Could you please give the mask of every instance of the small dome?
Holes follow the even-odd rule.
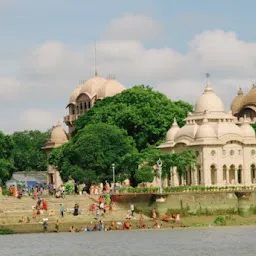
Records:
[[[190,121],[192,122],[186,124],[186,125],[181,128],[180,129],[176,134],[175,139],[176,141],[179,138],[185,136],[183,137],[188,137],[194,139],[195,137],[195,135],[199,126],[194,122]]]
[[[210,124],[209,124],[207,119],[205,119],[204,118],[203,123],[198,129],[196,134],[195,139],[200,139],[211,138],[215,138],[217,137],[215,132],[214,131],[214,130]]]
[[[78,95],[79,95],[81,87],[82,86],[78,86],[72,93],[70,97],[69,103],[75,103],[76,100]]]
[[[245,97],[241,88],[240,87],[237,95],[232,102],[231,106],[232,114],[234,114],[238,113],[238,110],[239,112],[241,106],[242,106],[243,101]]]
[[[59,122],[53,130],[51,134],[51,142],[54,142],[56,144],[63,144],[68,141],[67,135],[65,131],[61,126]]]
[[[101,87],[98,92],[98,95],[97,95],[99,99],[107,97],[110,97],[122,92],[123,91],[125,90],[124,86],[118,82],[118,81],[113,78],[109,78]]]
[[[166,141],[174,141],[175,137],[175,136],[178,132],[180,129],[180,128],[177,123],[175,117],[171,127],[168,131],[166,135]]]
[[[101,88],[103,84],[107,82],[107,80],[103,78],[96,76],[95,77],[88,80],[81,86],[80,93],[78,94],[84,93],[88,94],[92,97],[96,94],[97,94],[99,89]]]
[[[245,116],[242,124],[240,127],[242,135],[245,138],[255,138],[255,132],[253,128],[249,123],[246,117]]]
[[[195,113],[202,113],[206,111],[213,112],[223,112],[225,111],[223,102],[221,100],[214,92],[210,86],[209,82],[208,82],[204,92],[196,103],[195,108]]]
[[[238,126],[232,121],[226,121],[222,122],[219,122],[216,128],[216,132],[218,136],[219,137],[220,137],[224,135],[229,135],[234,134],[232,135],[242,136],[241,130],[239,126]]]
[[[254,83],[253,86],[251,90],[250,90],[246,96],[245,95],[242,103],[242,107],[243,106],[251,104],[256,104],[256,86]]]

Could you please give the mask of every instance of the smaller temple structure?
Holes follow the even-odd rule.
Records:
[[[252,120],[243,112],[244,116],[239,118],[239,123],[236,116],[232,115],[231,111],[226,112],[222,101],[214,92],[208,80],[206,87],[203,93],[195,104],[195,108],[193,113],[189,113],[186,119],[186,123],[183,127],[179,127],[175,118],[166,136],[166,142],[159,146],[162,151],[172,153],[177,152],[181,152],[187,149],[191,149],[196,153],[197,159],[196,166],[190,167],[186,172],[185,178],[178,175],[177,170],[173,167],[170,174],[172,186],[187,185],[218,186],[235,186],[239,185],[246,186],[256,185],[256,141],[255,132],[251,125]],[[256,97],[256,87],[253,87],[253,93]],[[252,102],[247,98],[247,103]]]
[[[62,145],[67,142],[68,142],[68,137],[64,129],[61,126],[59,121],[58,123],[52,131],[51,136],[51,138],[42,149],[46,152],[48,156],[52,151],[53,149],[58,147]],[[47,184],[55,184],[57,188],[58,187],[63,184],[63,182],[61,178],[60,173],[57,169],[57,168],[52,165],[49,164],[47,170]]]
[[[244,94],[242,89],[240,87],[237,94],[237,95],[233,100],[231,104],[231,108],[232,114],[238,118],[238,123],[240,123],[240,118],[245,116],[251,119],[251,122],[254,123],[256,122],[256,85],[255,82],[252,86],[251,90],[246,94]]]

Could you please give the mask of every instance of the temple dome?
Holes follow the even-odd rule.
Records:
[[[180,129],[180,128],[177,123],[175,117],[173,123],[171,127],[168,131],[166,135],[166,141],[174,141],[176,135]]]
[[[253,128],[248,121],[246,117],[244,117],[244,120],[241,126],[240,127],[242,135],[245,138],[255,138],[255,132]]]
[[[251,104],[254,104],[255,106],[256,102],[256,85],[254,84],[252,88],[248,93],[246,96],[244,96],[242,104],[244,106]]]
[[[124,86],[115,79],[113,77],[109,77],[106,82],[102,84],[102,85],[98,91],[98,99],[101,99],[106,97],[110,97],[122,92],[123,91],[125,90]]]
[[[51,134],[51,139],[50,141],[56,144],[63,144],[68,141],[68,139],[67,135],[65,131],[61,126],[60,123],[58,123],[53,130]]]
[[[195,113],[202,113],[206,111],[213,112],[223,112],[225,111],[223,102],[222,101],[214,92],[210,86],[209,81],[204,91],[204,92],[196,103],[195,106]]]
[[[234,122],[230,120],[230,121],[219,122],[216,128],[216,132],[219,138],[220,137],[224,135],[233,135],[242,136],[241,130],[239,126],[237,126]]]
[[[71,93],[70,97],[69,104],[75,104],[75,102],[77,98],[77,97],[80,93],[81,86],[79,86]]]
[[[85,93],[87,94],[91,97],[95,96],[100,88],[101,88],[103,84],[107,82],[107,80],[103,78],[96,76],[86,81],[81,87],[79,94]]]
[[[242,106],[243,101],[245,97],[241,88],[240,87],[237,95],[234,99],[231,104],[231,109],[233,114],[239,113],[237,112],[239,111],[241,106]]]
[[[199,126],[194,122],[190,121],[192,122],[186,124],[186,125],[181,128],[180,129],[176,134],[175,139],[176,140],[181,137],[188,137],[192,139],[196,138],[195,137],[195,135]]]
[[[216,138],[217,136],[212,126],[209,124],[207,119],[205,119],[204,118],[203,123],[198,129],[196,134],[195,139],[199,139],[212,138]]]

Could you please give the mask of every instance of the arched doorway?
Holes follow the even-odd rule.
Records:
[[[251,183],[254,184],[255,183],[255,179],[256,173],[255,174],[256,169],[255,164],[252,164],[251,167]]]
[[[239,165],[237,173],[237,180],[238,184],[242,184],[243,179],[242,178],[242,165]]]
[[[213,165],[215,164],[211,165],[211,185],[216,185],[217,183],[217,169],[215,165]]]
[[[226,184],[228,183],[228,178],[227,175],[228,177],[227,172],[227,166],[225,165],[223,165],[223,183]]]
[[[235,176],[235,166],[233,165],[230,166],[229,175],[229,180],[230,184],[235,184],[235,179],[236,181]]]

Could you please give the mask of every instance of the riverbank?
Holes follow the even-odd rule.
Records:
[[[163,222],[159,222],[161,229],[166,229],[189,228],[204,227],[223,226],[221,227],[230,226],[247,226],[256,225],[256,217],[255,215],[245,218],[235,215],[231,216],[226,216],[224,224],[215,224],[215,219],[221,216],[214,216],[186,217],[182,218],[181,223]],[[1,225],[0,229],[9,229],[15,231],[16,234],[37,233],[43,233],[43,228],[40,219],[38,222],[30,223],[17,223]],[[68,232],[70,226],[74,226],[77,229],[89,227],[93,227],[95,223],[99,221],[94,219],[90,220],[82,220],[81,218],[75,219],[76,217],[72,218],[72,221],[70,218],[65,220],[65,216],[64,219],[60,219],[60,227],[59,232]],[[146,227],[145,229],[153,229],[154,222],[149,219],[145,219],[144,223]],[[48,224],[48,232],[55,232],[55,223],[52,219]],[[133,230],[138,230],[138,220],[133,218],[130,222]],[[112,222],[109,220],[105,220],[104,223],[108,228]],[[115,220],[117,221],[124,222],[124,220]]]

